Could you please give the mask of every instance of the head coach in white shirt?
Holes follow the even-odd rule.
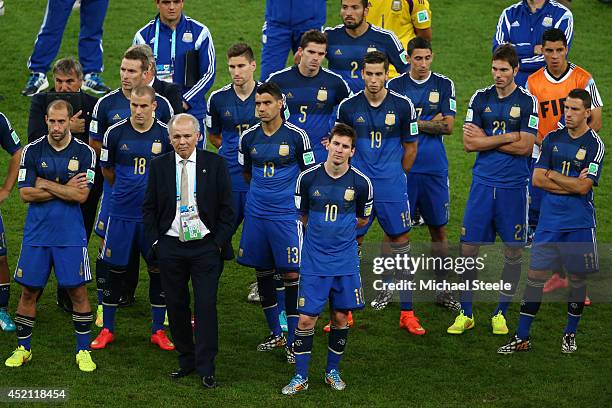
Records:
[[[216,306],[218,284],[224,260],[233,258],[233,252],[230,241],[233,230],[233,217],[230,176],[224,159],[216,154],[195,149],[200,135],[199,120],[188,114],[180,114],[173,117],[168,124],[170,139],[175,151],[161,156],[152,161],[143,208],[145,232],[152,245],[152,250],[159,262],[163,288],[165,292],[170,328],[176,348],[179,353],[179,369],[170,374],[172,378],[178,379],[196,371],[202,378],[204,388],[213,388],[217,386],[214,376],[214,359],[218,351],[218,326]],[[195,345],[193,340],[188,282],[191,277],[194,292],[195,332]]]

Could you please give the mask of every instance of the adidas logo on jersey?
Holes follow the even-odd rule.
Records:
[[[521,24],[517,21],[514,21],[511,25],[511,27],[519,27],[520,25]]]
[[[255,147],[252,148],[250,153],[253,155],[253,154],[257,154],[257,151]]]
[[[321,195],[319,191],[317,190],[316,190],[313,195],[313,197],[320,197]]]
[[[226,111],[224,114],[225,117],[230,117],[232,116],[230,111]]]
[[[112,119],[113,121],[117,121],[121,120],[121,118],[119,114],[115,114]]]
[[[294,98],[293,94],[290,92],[289,91],[286,95],[286,96],[289,100],[289,98]]]
[[[488,113],[492,112],[492,111],[489,106],[487,106],[484,111],[486,113]]]
[[[42,169],[43,168],[47,168],[48,167],[45,161],[44,160],[41,164]]]
[[[129,150],[129,146],[128,148],[127,144],[123,144],[120,148],[120,150],[125,151]]]
[[[558,149],[556,145],[553,147],[553,152],[558,152]]]
[[[365,119],[361,116],[357,119],[357,123],[365,123]]]
[[[334,54],[337,55],[342,55],[342,53],[340,49],[337,49]]]

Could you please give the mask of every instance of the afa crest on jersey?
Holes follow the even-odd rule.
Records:
[[[290,151],[290,149],[288,145],[286,144],[282,144],[279,146],[279,150],[278,152],[279,156],[288,156]]]
[[[581,147],[577,152],[575,157],[576,157],[577,160],[584,160],[586,156],[586,151],[585,149]]]
[[[385,125],[390,126],[391,126],[395,125],[396,121],[396,118],[394,113],[387,113],[385,117]]]
[[[327,101],[328,97],[328,93],[326,89],[319,89],[317,93],[317,101],[322,102],[323,102]]]
[[[435,104],[439,102],[440,98],[439,92],[435,91],[431,91],[429,95],[429,101],[430,103]]]
[[[521,111],[520,106],[514,106],[510,109],[509,116],[512,118],[519,118],[521,113]]]
[[[157,154],[161,153],[162,149],[162,145],[161,142],[155,142],[152,144],[151,151],[153,154]]]
[[[75,159],[71,159],[68,164],[67,168],[71,171],[77,171],[79,167],[79,161]]]
[[[353,201],[355,196],[355,192],[354,189],[350,188],[347,188],[344,193],[344,200],[349,201]]]

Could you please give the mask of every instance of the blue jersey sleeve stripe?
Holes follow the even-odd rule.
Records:
[[[86,143],[76,138],[74,138],[75,141],[80,144],[87,147],[89,150],[92,156],[90,167],[95,168],[96,158],[96,154],[94,150]]]
[[[594,160],[599,163],[603,158],[605,151],[605,145],[604,145],[602,140],[601,139],[595,131],[591,129],[591,133],[598,144],[598,150]]]
[[[355,167],[351,167],[355,172],[357,174],[361,176],[367,182],[368,188],[368,201],[372,200],[373,198],[373,189],[371,181],[366,175],[356,168]]]
[[[509,32],[509,27],[510,25],[507,18],[507,14],[510,8],[507,8],[502,12],[498,21],[495,38],[496,42],[495,41],[494,50],[498,46],[506,42],[504,32],[504,25]]]
[[[111,130],[117,127],[126,123],[128,119],[129,118],[126,118],[110,126],[105,133],[103,139],[103,146],[105,146],[105,148],[108,144],[108,136]]]
[[[35,145],[41,142],[48,137],[47,136],[46,134],[45,136],[41,136],[41,137],[28,144],[23,148],[20,162],[20,166],[23,166],[25,163],[26,153],[27,155],[28,150],[31,146]]]
[[[304,150],[311,150],[310,141],[308,136],[306,132],[305,131],[289,122],[285,121],[284,125],[290,129],[295,131],[300,134],[301,138],[302,138]]]
[[[322,163],[320,163],[316,165],[301,172],[298,177],[296,183],[295,194],[298,195],[300,194],[300,187],[302,178],[307,174],[321,167]]]
[[[270,82],[274,76],[276,76],[284,72],[290,71],[293,67],[294,66],[290,66],[290,67],[285,68],[274,72],[270,74],[269,75],[267,79],[263,82]]]
[[[209,34],[208,30],[205,26],[206,30],[206,37],[202,41],[208,40],[207,54],[208,58],[208,69],[202,77],[183,97],[188,101],[189,101],[199,92],[203,89],[208,86],[208,84],[214,76],[215,70],[215,56],[214,47],[213,43],[212,38]],[[196,41],[196,49],[199,49],[199,45]],[[204,30],[203,30],[199,37],[202,37]]]
[[[394,33],[388,30],[381,28],[381,27],[370,24],[370,27],[375,31],[379,32],[388,36],[393,42],[397,49],[397,51],[401,51],[404,49],[402,43]]]

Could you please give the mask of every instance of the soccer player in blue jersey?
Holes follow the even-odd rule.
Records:
[[[255,99],[256,89],[259,83],[254,80],[254,73],[257,66],[252,49],[248,44],[238,43],[230,47],[227,53],[228,59],[228,66],[232,79],[231,83],[212,93],[208,102],[206,122],[208,137],[212,144],[219,149],[219,154],[226,159],[232,180],[232,195],[234,211],[236,217],[234,231],[238,228],[244,217],[244,208],[249,187],[242,174],[242,167],[238,162],[238,146],[240,137],[243,132],[258,122],[255,113]],[[288,329],[284,307],[284,284],[277,274],[275,280],[279,309],[279,320],[284,332]],[[256,282],[251,285],[251,289],[248,298],[258,294]]]
[[[542,205],[548,210],[541,214],[534,238],[527,282],[521,304],[518,328],[512,339],[497,351],[501,354],[508,354],[518,351],[528,351],[531,347],[529,335],[531,325],[541,305],[544,283],[551,270],[561,264],[567,270],[570,280],[567,308],[567,322],[562,339],[561,350],[564,354],[576,352],[576,332],[584,307],[587,289],[586,284],[587,275],[599,271],[599,263],[596,238],[596,230],[593,187],[598,185],[603,163],[605,149],[601,138],[587,124],[591,108],[591,96],[586,90],[578,88],[571,91],[564,103],[565,127],[551,133],[544,139],[541,151],[533,173],[533,185],[545,190]]]
[[[132,88],[130,100],[131,117],[111,126],[105,133],[100,158],[103,176],[113,189],[111,198],[104,246],[102,252],[102,260],[110,267],[103,299],[103,329],[90,346],[94,349],[101,349],[114,340],[115,327],[115,316],[126,270],[132,253],[136,247],[147,262],[150,281],[149,293],[152,315],[152,329],[151,342],[166,350],[173,350],[174,346],[167,338],[164,330],[165,304],[159,271],[147,256],[151,244],[146,242],[142,217],[142,205],[147,184],[148,170],[151,160],[160,155],[172,150],[169,142],[167,126],[152,115],[157,106],[154,88],[146,85]]]
[[[255,115],[255,96],[258,83],[254,79],[254,73],[257,67],[252,48],[244,43],[238,43],[231,46],[227,52],[229,71],[233,82],[211,93],[208,101],[206,123],[208,138],[213,145],[219,149],[219,154],[226,159],[232,182],[232,189],[233,203],[236,216],[235,229],[240,225],[244,216],[244,207],[249,186],[242,174],[242,167],[238,162],[238,147],[240,137],[244,131],[255,125],[258,121]]]
[[[150,65],[148,56],[136,47],[131,47],[124,53],[120,67],[121,87],[111,92],[98,100],[93,112],[89,132],[90,144],[100,157],[103,136],[110,126],[130,117],[130,97],[132,89],[146,84],[146,75]],[[99,247],[100,252],[96,262],[96,280],[98,291],[98,306],[96,320],[96,325],[102,328],[102,298],[108,272],[106,264],[102,261],[101,252],[103,246],[108,217],[109,206],[112,189],[109,184],[105,181],[103,189],[103,194],[94,230],[101,239]],[[174,113],[168,100],[162,96],[156,95],[157,108],[154,116],[166,124]],[[128,274],[137,278],[139,271],[139,258],[137,254],[128,268]]]
[[[366,20],[368,9],[368,0],[342,0],[340,15],[344,23],[335,27],[328,27],[324,31],[328,39],[327,56],[329,70],[338,74],[347,82],[353,93],[364,89],[364,81],[360,74],[363,67],[362,62],[366,53],[377,50],[383,52],[399,74],[406,72],[409,68],[406,53],[400,41],[392,32],[370,24]]]
[[[414,105],[417,112],[419,133],[418,138],[418,152],[414,163],[407,177],[410,208],[411,215],[418,209],[429,229],[432,241],[432,255],[444,258],[449,255],[446,225],[449,220],[449,204],[450,198],[448,172],[448,162],[444,145],[444,135],[452,134],[456,109],[455,87],[453,81],[445,76],[431,71],[431,66],[434,56],[430,42],[420,37],[415,37],[407,44],[407,51],[410,64],[410,71],[389,81],[387,88],[409,98]],[[460,308],[459,304],[448,291],[439,291],[436,295],[436,303],[457,312]],[[445,280],[449,273],[442,268],[435,271],[436,280]]]
[[[69,122],[74,113],[71,105],[63,100],[55,100],[48,105],[46,119],[49,133],[24,147],[18,177],[18,185],[21,199],[29,204],[24,229],[21,253],[13,279],[23,287],[15,318],[18,347],[4,363],[9,367],[19,367],[32,359],[31,342],[36,313],[37,297],[46,285],[52,268],[59,286],[66,288],[73,304],[72,315],[76,340],[76,362],[80,370],[90,372],[96,370],[96,364],[92,361],[89,349],[90,329],[93,317],[85,286],[91,279],[83,219],[79,204],[86,201],[95,178],[96,155],[91,147],[71,135]]]
[[[492,74],[495,84],[475,92],[470,101],[463,129],[463,141],[466,152],[479,152],[474,165],[472,184],[466,205],[461,233],[461,253],[464,258],[476,258],[479,251],[479,246],[494,243],[497,233],[504,244],[504,265],[500,280],[511,285],[511,289],[500,291],[498,305],[491,320],[493,334],[506,334],[508,330],[505,316],[520,279],[523,247],[526,243],[528,200],[527,186],[529,177],[530,157],[538,127],[537,100],[524,89],[516,85],[514,78],[518,71],[518,57],[512,45],[504,44],[495,51],[492,58]],[[473,292],[470,286],[476,278],[476,269],[473,263],[466,261],[466,271],[461,275],[467,289],[461,292],[461,312],[447,330],[448,334],[461,334],[475,325],[472,307]]]
[[[375,197],[372,216],[366,226],[357,230],[357,239],[360,245],[374,218],[377,218],[385,236],[385,240],[389,241],[393,256],[408,257],[410,252],[410,212],[406,184],[406,177],[416,157],[418,129],[416,112],[412,103],[408,98],[384,87],[388,76],[389,62],[385,54],[379,51],[366,53],[361,74],[365,83],[365,89],[342,102],[338,109],[337,122],[349,125],[357,131],[357,138],[355,154],[352,160],[352,165],[363,172],[372,181]],[[412,303],[412,294],[410,290],[402,290],[400,294],[400,326],[415,335],[424,335],[425,331],[414,314]],[[408,270],[397,270],[397,278],[409,279]]]
[[[332,324],[329,339],[327,366],[325,372],[325,380],[334,390],[343,390],[346,385],[340,376],[338,367],[346,346],[348,331],[348,311],[364,308],[364,304],[360,273],[360,266],[356,236],[356,228],[365,226],[372,210],[373,188],[369,178],[348,163],[355,152],[357,134],[351,127],[344,124],[338,124],[330,131],[327,160],[301,173],[297,180],[295,192],[295,204],[301,214],[302,221],[306,228],[300,267],[299,304],[299,321],[295,333],[294,349],[296,362],[296,372],[290,383],[281,390],[284,395],[291,395],[308,388],[308,370],[314,338],[314,325],[329,299]]]
[[[335,119],[335,110],[340,102],[350,95],[350,89],[342,77],[320,66],[326,54],[327,42],[326,35],[317,30],[309,30],[302,36],[298,54],[300,58],[299,64],[271,74],[267,81],[272,81],[280,87],[286,98],[286,103],[290,113],[288,121],[304,130],[309,136],[317,164],[326,160],[327,154],[324,144],[328,141],[327,137]]]
[[[302,235],[302,227],[294,204],[293,193],[299,172],[314,164],[314,156],[307,133],[282,118],[283,97],[279,87],[270,82],[258,86],[256,93],[256,108],[260,122],[243,133],[239,145],[239,160],[242,165],[245,177],[250,184],[245,210],[243,228],[237,262],[242,265],[255,268],[261,304],[271,333],[258,347],[259,352],[286,346],[288,363],[294,362],[291,347],[298,319],[297,309],[298,273]],[[273,276],[275,272],[282,274],[285,285],[285,306],[288,323],[288,343],[283,335],[278,318],[278,311]]]
[[[4,183],[0,189],[0,204],[4,202],[9,196],[16,182],[21,154],[21,146],[19,137],[6,116],[0,112],[0,144],[5,151],[11,155]],[[9,268],[7,258],[7,246],[3,220],[0,212],[0,328],[4,331],[15,331],[15,326],[8,312],[8,306],[10,295],[10,285]]]

